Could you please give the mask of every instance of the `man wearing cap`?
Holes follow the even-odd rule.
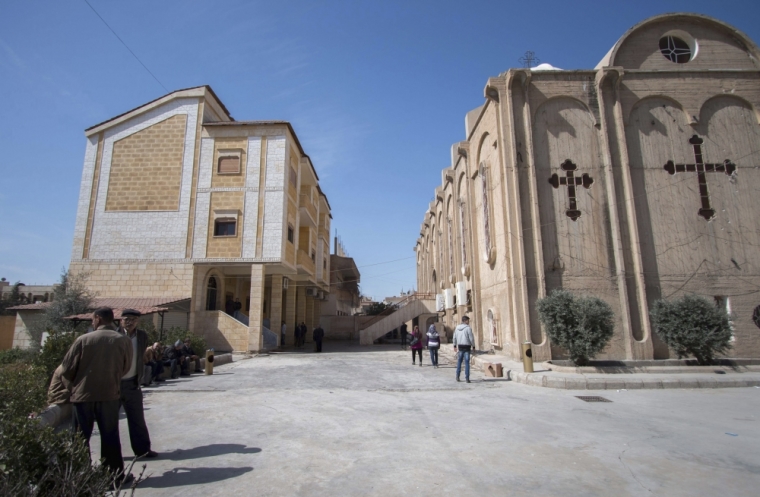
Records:
[[[461,324],[456,327],[453,337],[453,343],[454,349],[457,353],[456,381],[460,381],[460,377],[462,362],[465,361],[465,378],[467,383],[470,383],[470,359],[471,351],[474,350],[475,344],[473,333],[469,325],[469,316],[463,316]]]
[[[63,358],[61,376],[72,385],[70,400],[73,407],[77,429],[88,446],[96,421],[101,437],[101,457],[104,461],[104,465],[114,474],[121,475],[124,469],[119,434],[119,418],[121,378],[129,371],[133,361],[133,347],[128,338],[117,332],[113,324],[113,312],[111,308],[103,307],[94,311],[92,321],[93,331],[77,338]]]
[[[143,400],[141,387],[144,375],[144,356],[148,341],[147,333],[143,330],[137,328],[138,321],[141,313],[133,309],[124,309],[121,314],[122,318],[122,327],[119,331],[124,334],[131,340],[133,355],[129,371],[121,379],[121,389],[120,404],[124,409],[127,419],[130,437],[131,446],[135,456],[156,457],[157,453],[151,450],[150,438],[144,417]]]

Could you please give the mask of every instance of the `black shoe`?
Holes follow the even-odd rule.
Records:
[[[205,371],[201,369],[197,369],[196,368],[195,373],[202,373]]]
[[[460,382],[461,381],[459,377],[457,377],[456,380],[458,382]]]
[[[466,379],[466,383],[471,383],[470,379]]]
[[[179,375],[183,377],[191,376],[192,375],[188,372],[184,372]]]
[[[177,379],[178,377],[178,375],[171,375],[171,379]]]
[[[152,450],[149,450],[149,451],[141,455],[140,457],[147,458],[154,458],[158,457],[158,453]]]
[[[154,382],[161,383],[159,382],[164,382],[167,381],[163,378],[158,378],[158,377],[154,379]]]

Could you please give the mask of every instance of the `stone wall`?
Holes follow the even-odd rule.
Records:
[[[190,297],[192,289],[193,267],[191,263],[182,261],[157,263],[143,262],[124,262],[120,263],[92,262],[71,262],[69,270],[72,274],[87,273],[86,287],[98,297]]]
[[[178,209],[182,174],[182,162],[184,150],[184,140],[187,121],[187,115],[176,115],[126,137],[114,143],[105,211],[169,211]]]
[[[218,352],[248,352],[249,336],[248,327],[241,323],[222,311],[195,311],[194,316],[193,333],[202,336],[206,342],[208,348],[213,348]]]

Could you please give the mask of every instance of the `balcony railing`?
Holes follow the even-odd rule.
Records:
[[[299,268],[303,268],[308,272],[313,275],[315,274],[315,264],[312,260],[309,254],[304,251],[299,249],[297,253],[297,264]]]
[[[311,201],[308,195],[300,194],[299,199],[299,208],[305,210],[311,218],[311,223],[316,225],[317,221],[317,212],[316,208]]]

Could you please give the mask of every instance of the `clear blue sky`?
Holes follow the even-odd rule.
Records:
[[[648,17],[665,12],[686,11],[710,15],[735,26],[760,43],[760,1],[731,1],[539,2],[479,1],[244,1],[89,1],[169,91],[208,83],[238,120],[281,119],[291,121],[307,153],[311,156],[333,209],[333,224],[362,272],[362,292],[378,299],[415,286],[414,245],[424,213],[441,178],[440,170],[450,165],[450,145],[464,138],[464,114],[483,103],[482,91],[488,77],[520,65],[517,58],[530,49],[543,61],[564,69],[593,68],[626,29]],[[69,262],[85,142],[84,129],[166,93],[82,0],[33,1],[7,0],[0,5],[0,88],[3,97],[0,124],[0,276],[29,283],[52,283]]]

